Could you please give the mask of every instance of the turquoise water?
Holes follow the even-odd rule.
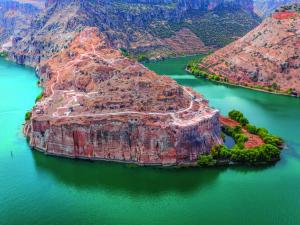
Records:
[[[34,99],[41,92],[36,86],[37,81],[33,70],[0,60],[0,122],[1,126],[0,135],[0,224],[40,224],[63,225],[67,224],[136,225],[175,225],[179,224],[204,225],[222,224],[245,225],[300,225],[300,130],[300,100],[286,97],[254,92],[249,90],[218,85],[186,75],[184,71],[184,63],[192,57],[186,57],[146,65],[160,73],[169,74],[181,84],[190,86],[204,94],[210,101],[211,106],[220,108],[222,113],[226,113],[233,108],[243,111],[252,122],[269,129],[286,140],[288,147],[282,154],[282,160],[274,166],[254,169],[241,167],[204,169],[186,169],[182,170],[149,168],[130,168],[126,165],[111,163],[72,160],[49,157],[29,149],[21,132],[24,114],[34,103]]]

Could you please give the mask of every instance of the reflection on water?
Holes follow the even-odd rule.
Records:
[[[32,153],[37,171],[40,173],[46,173],[54,178],[59,182],[81,189],[104,189],[117,192],[127,192],[131,194],[148,195],[157,195],[166,192],[176,192],[182,194],[187,194],[191,192],[198,191],[212,184],[217,178],[220,172],[227,169],[213,168],[209,169],[185,168],[180,169],[174,168],[135,167],[131,168],[129,164],[123,164],[100,161],[90,161],[65,159],[47,156],[39,152],[33,151]]]
[[[64,159],[46,156],[41,153],[30,150],[20,131],[25,112],[34,104],[34,100],[40,91],[36,86],[34,71],[0,60],[0,128],[0,224],[16,225],[23,224],[38,224],[65,225],[75,224],[132,225],[178,225],[187,224],[196,225],[200,224],[211,225],[217,224],[244,225],[300,225],[300,209],[300,138],[299,126],[300,100],[214,84],[205,80],[200,80],[188,75],[173,76],[178,82],[192,87],[210,100],[210,104],[225,113],[234,108],[242,110],[252,122],[263,127],[267,127],[270,131],[283,137],[287,144],[287,149],[282,152],[282,160],[273,166],[256,168],[238,166],[227,168],[195,169],[186,169],[130,168],[124,164]],[[162,73],[173,74],[184,74],[184,64],[193,57],[187,57],[147,65]]]

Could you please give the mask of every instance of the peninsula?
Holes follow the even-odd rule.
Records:
[[[40,77],[40,84],[45,88],[42,95],[28,117],[24,130],[31,146],[47,154],[95,160],[105,160],[135,163],[142,165],[169,165],[192,164],[196,163],[199,155],[208,153],[214,145],[222,144],[221,133],[218,110],[210,108],[207,101],[199,94],[188,88],[180,86],[170,78],[156,74],[137,62],[122,56],[121,52],[110,47],[104,36],[99,33],[97,28],[86,28],[78,34],[68,47],[48,60],[41,62],[37,70]]]

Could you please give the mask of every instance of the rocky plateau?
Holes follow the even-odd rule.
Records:
[[[134,60],[123,57],[119,51],[112,48],[106,36],[100,33],[97,28],[86,28],[77,35],[67,48],[56,54],[51,59],[42,61],[37,69],[40,79],[40,84],[44,87],[43,96],[33,109],[30,118],[25,124],[24,131],[32,147],[46,154],[94,160],[104,160],[133,163],[144,165],[169,165],[194,164],[200,154],[208,153],[213,145],[222,143],[218,110],[210,108],[207,101],[199,94],[188,88],[180,86],[170,78],[163,76],[159,76]]]

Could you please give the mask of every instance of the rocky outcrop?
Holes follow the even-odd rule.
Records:
[[[262,24],[242,38],[208,56],[201,62],[200,67],[205,70],[222,76],[227,78],[230,83],[258,88],[263,88],[271,91],[291,94],[295,95],[300,93],[300,40],[299,36],[300,30],[300,21],[299,4],[292,7],[286,7],[280,10],[265,20]]]
[[[163,39],[163,42],[173,50],[177,53],[180,54],[187,55],[199,53],[206,53],[211,49],[207,47],[206,46],[190,29],[184,28],[179,31],[169,38],[167,38]]]
[[[87,26],[96,27],[105,35],[114,48],[124,48],[136,56],[144,55],[149,58],[155,58],[185,53],[192,54],[205,52],[209,49],[221,46],[248,31],[257,25],[259,20],[252,11],[253,0],[242,1],[236,0],[232,1],[216,0],[212,1],[202,0],[178,0],[174,1],[164,0],[151,0],[147,1],[141,0],[115,0],[111,1],[103,0],[59,0],[46,1],[47,10],[34,20],[31,27],[24,37],[14,39],[14,45],[10,51],[10,58],[19,63],[35,66],[42,60],[51,57],[53,53],[58,52],[66,46],[80,30]],[[188,29],[188,35],[180,35]],[[191,45],[196,47],[191,49]]]
[[[296,4],[294,3],[299,3],[299,0],[254,0],[254,10],[256,14],[264,18],[265,18],[271,15],[274,11],[282,6],[287,5]]]
[[[12,45],[11,40],[12,36],[18,37],[24,35],[30,26],[30,22],[34,16],[38,14],[40,10],[36,7],[30,4],[23,4],[16,1],[10,1],[1,1],[0,4],[0,41],[1,49],[4,50]]]
[[[16,2],[30,4],[40,9],[41,10],[45,8],[45,5],[47,1],[45,0],[13,0]]]
[[[207,101],[200,95],[188,88],[180,86],[170,78],[163,76],[159,76],[142,65],[136,62],[123,57],[120,52],[111,48],[105,36],[101,35],[96,28],[86,28],[71,42],[70,46],[49,60],[43,61],[38,69],[41,83],[44,87],[43,98],[36,105],[32,111],[31,119],[27,121],[24,130],[31,146],[47,154],[77,158],[85,158],[93,160],[107,160],[136,163],[143,165],[164,165],[194,164],[199,155],[209,152],[212,146],[222,142],[220,135],[219,112],[208,107]]]

